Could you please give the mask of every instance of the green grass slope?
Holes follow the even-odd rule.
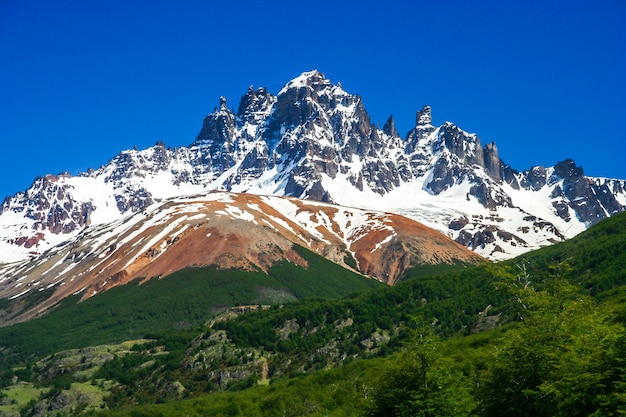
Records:
[[[560,274],[574,283],[581,285],[588,290],[592,296],[602,298],[610,297],[614,290],[620,292],[626,282],[626,212],[611,217],[602,221],[568,241],[543,248],[523,255],[511,261],[506,261],[507,265],[526,265],[528,272],[538,278],[545,276],[561,266]]]

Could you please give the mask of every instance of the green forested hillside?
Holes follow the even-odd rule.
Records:
[[[529,273],[539,277],[546,272],[560,266],[568,265],[557,272],[573,283],[580,285],[587,289],[592,296],[602,298],[613,290],[620,290],[626,283],[626,213],[622,213],[606,219],[570,240],[529,253],[506,263],[520,265],[525,264]]]
[[[380,283],[347,270],[301,247],[297,247],[298,252],[309,262],[307,269],[285,261],[275,265],[266,273],[261,271],[223,270],[212,268],[188,269],[177,272],[163,279],[152,279],[140,286],[138,281],[109,290],[82,302],[77,302],[80,295],[67,301],[44,317],[8,327],[0,328],[0,363],[41,356],[65,349],[108,343],[114,343],[142,337],[146,334],[187,330],[203,324],[225,308],[237,305],[262,304],[279,304],[312,297],[337,298],[360,290],[385,286]]]

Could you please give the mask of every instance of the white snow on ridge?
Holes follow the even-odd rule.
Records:
[[[243,210],[240,208],[236,206],[228,206],[225,210],[231,217],[251,222],[255,224],[257,224],[255,216],[251,213]]]
[[[483,224],[492,224],[499,229],[509,231],[525,240],[526,244],[500,240],[496,243],[506,252],[496,251],[496,244],[488,244],[483,248],[473,248],[477,253],[495,260],[507,259],[525,252],[531,249],[552,244],[555,237],[553,231],[528,228],[530,222],[524,218],[532,216],[551,222],[569,238],[583,231],[587,227],[573,215],[569,223],[556,215],[549,196],[552,190],[547,187],[537,192],[522,189],[516,190],[506,184],[503,189],[512,197],[514,205],[521,208],[498,207],[494,210],[486,210],[478,200],[470,194],[471,184],[466,181],[456,184],[437,195],[432,194],[426,190],[421,180],[402,184],[383,196],[365,188],[361,192],[351,185],[346,177],[339,174],[333,179],[323,175],[323,185],[336,203],[342,206],[349,206],[355,202],[364,202],[363,209],[397,213],[418,221],[455,239],[459,235],[447,227],[452,220],[463,218],[470,220],[480,219]]]
[[[135,254],[126,264],[122,269],[126,269],[127,268],[134,263],[137,258],[145,253],[153,247],[159,242],[165,239],[166,236],[171,235],[174,237],[183,232],[189,225],[184,225],[184,228],[176,233],[173,233],[176,228],[183,222],[187,219],[187,216],[181,216],[167,224],[157,233],[143,246],[141,250],[135,252]],[[163,253],[163,251],[161,251],[152,258],[155,259]]]
[[[395,233],[392,233],[383,240],[382,241],[377,243],[373,249],[371,251],[372,253],[379,249],[385,244],[391,241],[396,235]]]
[[[308,79],[318,71],[313,70],[312,71],[306,72],[297,77],[292,80],[281,89],[278,94],[279,96],[283,94],[289,90],[289,89],[306,87]]]
[[[105,224],[119,219],[121,214],[119,210],[114,196],[115,190],[112,183],[107,183],[96,177],[82,176],[78,176],[65,179],[69,187],[68,193],[77,201],[82,202],[90,202],[96,208],[90,217],[92,224]]]

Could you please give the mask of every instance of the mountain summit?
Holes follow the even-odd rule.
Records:
[[[340,84],[333,84],[318,71],[309,71],[288,82],[275,96],[263,88],[249,87],[234,113],[223,96],[213,111],[205,117],[197,138],[188,146],[172,149],[161,143],[147,149],[123,151],[100,168],[75,176],[65,174],[38,178],[29,189],[6,199],[0,209],[0,261],[5,262],[27,259],[77,235],[82,229],[114,221],[172,197],[217,190],[264,195],[286,196],[403,214],[440,231],[483,256],[501,259],[572,237],[603,218],[626,210],[626,180],[586,177],[573,160],[565,160],[552,167],[536,166],[520,173],[502,161],[495,143],[483,145],[478,137],[449,122],[437,127],[432,124],[432,109],[427,105],[416,113],[416,124],[403,138],[399,137],[392,116],[381,130],[371,121],[360,96],[347,93]]]

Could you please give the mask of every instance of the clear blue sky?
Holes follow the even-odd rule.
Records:
[[[265,86],[275,94],[287,82],[306,70],[319,69],[334,83],[341,82],[347,91],[361,95],[373,121],[382,125],[392,113],[402,136],[414,125],[415,112],[425,104],[432,105],[435,125],[449,120],[480,137],[483,143],[496,142],[503,160],[519,171],[541,164],[550,165],[571,157],[591,175],[626,179],[624,123],[626,119],[626,8],[625,0],[567,1],[326,1],[202,1],[0,0],[0,198],[28,188],[36,176],[67,171],[74,174],[102,165],[122,149],[148,147],[160,140],[173,147],[192,144],[204,118],[218,104],[220,95],[227,96],[229,107],[236,107],[249,85]]]

